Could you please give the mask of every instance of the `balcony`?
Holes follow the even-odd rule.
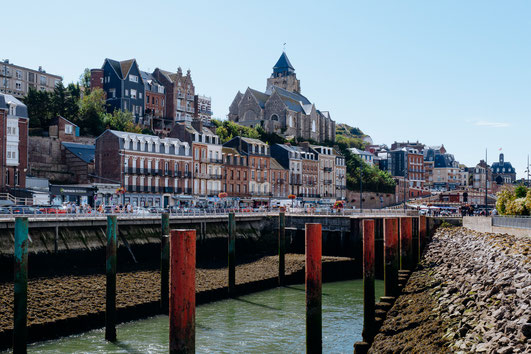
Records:
[[[330,167],[324,167],[324,172],[332,172],[332,168]]]
[[[207,195],[212,196],[218,196],[221,191],[222,190],[208,190],[207,193]]]
[[[186,98],[188,101],[194,101],[194,96],[192,95],[187,95]]]
[[[195,174],[195,178],[204,179],[208,179],[209,177],[210,176],[206,173],[204,173],[196,172]]]
[[[324,180],[323,183],[324,181],[324,185],[331,185],[332,184],[332,180]]]
[[[182,99],[184,99],[185,96],[183,95],[185,94],[179,93],[177,94],[177,98]]]
[[[189,171],[185,171],[183,174],[183,178],[190,178],[192,177],[192,173]]]
[[[192,188],[185,188],[184,190],[184,194],[191,195],[192,193]]]
[[[220,174],[210,174],[209,177],[211,179],[220,179],[220,180],[224,177]]]
[[[186,107],[186,112],[190,113],[194,113],[194,111],[193,107]]]
[[[346,186],[344,185],[336,185],[336,190],[345,190],[346,188]]]
[[[163,188],[164,193],[172,193],[174,192],[174,188],[172,187],[164,187],[164,190]]]
[[[300,175],[293,175],[292,173],[291,177],[291,181],[290,184],[293,185],[302,185],[302,180]]]
[[[223,163],[223,160],[221,159],[210,158],[209,161],[211,163],[219,163],[219,164]]]
[[[284,184],[285,182],[285,180],[283,179],[277,179],[277,183],[280,184]]]

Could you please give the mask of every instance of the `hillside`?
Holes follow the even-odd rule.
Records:
[[[344,123],[337,123],[336,126],[336,143],[342,145],[346,145],[346,147],[350,148],[354,147],[363,150],[367,144],[363,139],[369,136],[365,134],[357,127],[352,127]]]

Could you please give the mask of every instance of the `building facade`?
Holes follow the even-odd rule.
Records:
[[[164,120],[166,111],[165,110],[165,88],[154,78],[152,74],[142,71],[141,72],[142,79],[144,83],[145,97],[145,108],[143,125],[149,127],[154,133],[166,135],[170,130]]]
[[[91,87],[96,88],[101,88],[106,94],[106,102],[107,110],[110,114],[115,110],[129,111],[134,115],[135,123],[144,125],[145,103],[145,85],[138,65],[135,59],[131,59],[122,61],[117,61],[112,59],[106,58],[101,69],[92,69],[90,74],[95,76],[95,80],[91,80]]]
[[[211,104],[211,97],[200,95],[194,95],[194,107],[195,111],[194,118],[198,119],[204,123],[210,123],[213,114]]]
[[[16,189],[24,189],[26,184],[26,173],[28,165],[28,135],[29,119],[26,105],[13,96],[8,94],[0,94],[0,134],[3,138],[0,160],[1,176],[0,175],[2,191],[16,193]]]
[[[318,110],[314,104],[301,94],[300,82],[296,77],[295,70],[284,52],[274,66],[272,75],[267,81],[266,91],[262,92],[248,88],[244,93],[238,92],[229,108],[228,119],[242,125],[253,127],[262,126],[267,132],[276,133],[283,136],[314,140],[320,142],[328,140],[335,141],[335,123],[330,117],[329,112]]]
[[[493,181],[499,185],[508,184],[513,184],[516,180],[516,171],[510,162],[504,160],[504,154],[500,153],[499,157],[499,161],[493,163],[492,165]]]
[[[49,92],[53,91],[56,86],[62,82],[62,77],[60,76],[48,73],[40,67],[36,70],[12,64],[6,59],[0,63],[0,93],[8,94],[20,99],[26,96],[31,88],[40,91],[45,91]]]
[[[174,123],[185,121],[191,122],[195,112],[195,106],[194,102],[195,98],[195,87],[193,83],[190,70],[187,70],[186,75],[183,75],[182,69],[179,67],[175,73],[157,68],[154,70],[153,75],[165,88],[166,96],[166,112],[165,116]]]
[[[247,163],[247,157],[239,153],[237,149],[229,147],[222,147],[223,165],[224,178],[223,183],[223,192],[227,193],[228,197],[234,202],[239,198],[249,198],[248,188],[249,182],[248,177],[249,167]],[[234,203],[233,204],[238,205],[238,203]]]
[[[107,130],[96,139],[95,159],[96,163],[96,175],[100,177],[102,182],[118,183],[125,189],[123,203],[135,206],[144,206],[165,207],[180,204],[182,196],[191,194],[192,176],[192,150],[189,144],[178,139],[170,138],[161,139],[157,136]]]

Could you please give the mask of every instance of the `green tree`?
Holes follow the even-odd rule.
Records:
[[[106,115],[105,102],[105,95],[104,91],[98,88],[91,91],[90,94],[85,94],[82,100],[80,101],[79,118],[76,124],[80,127],[82,134],[86,134],[94,136],[100,135],[104,130],[104,120]]]
[[[45,91],[38,91],[30,87],[27,95],[24,99],[24,103],[26,104],[28,111],[28,115],[30,119],[30,128],[47,128],[52,117],[51,112],[52,108],[51,98],[49,93]]]
[[[67,91],[61,81],[55,87],[51,95],[50,99],[51,103],[50,108],[51,108],[50,113],[52,118],[59,116],[65,117],[66,118],[64,113],[67,94]]]
[[[137,133],[142,133],[142,128],[138,125],[134,125],[134,117],[130,111],[114,110],[113,114],[106,114],[104,122],[108,129]]]
[[[91,88],[90,89],[90,84],[91,74],[90,69],[86,68],[85,68],[83,72],[80,76],[79,81],[79,85],[85,88],[84,89],[85,94],[90,94]]]
[[[66,89],[66,97],[64,103],[63,114],[65,118],[73,122],[79,121],[78,120],[80,105],[80,88],[78,84],[70,83]]]
[[[514,192],[517,199],[518,198],[525,198],[527,194],[528,190],[527,190],[526,186],[522,185],[520,185],[516,187]]]

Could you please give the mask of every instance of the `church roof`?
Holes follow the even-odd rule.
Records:
[[[286,69],[292,69],[293,71],[295,70],[293,66],[291,64],[285,52],[283,52],[277,62],[273,68],[274,70],[279,69],[285,70]]]
[[[288,75],[294,73],[295,71],[294,67],[291,64],[285,52],[283,52],[275,65],[274,64],[273,71],[273,75],[276,76],[279,74]]]

